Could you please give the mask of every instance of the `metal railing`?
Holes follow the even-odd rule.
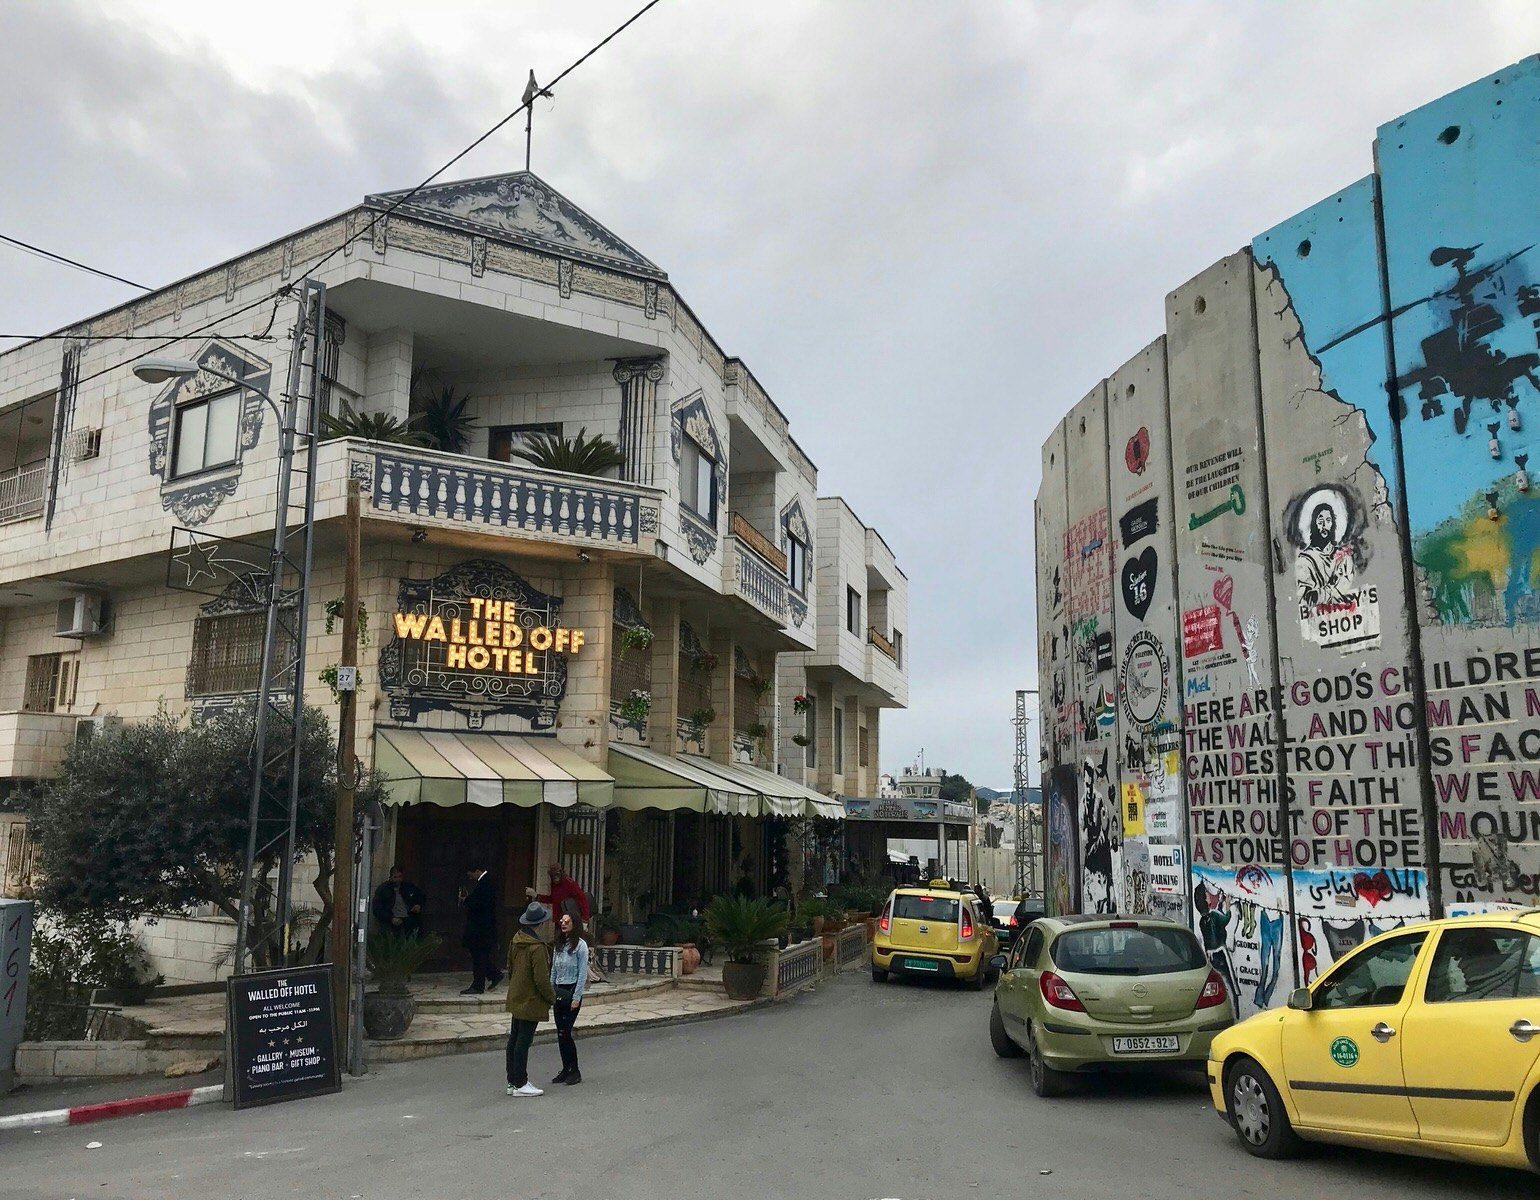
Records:
[[[823,960],[821,939],[815,938],[780,951],[776,958],[775,994],[781,994],[817,977],[821,972]]]
[[[842,928],[837,934],[836,961],[839,969],[843,970],[864,961],[867,956],[866,930],[863,923]]]
[[[655,494],[634,485],[402,447],[368,450],[353,448],[351,470],[369,481],[373,511],[404,518],[453,521],[529,534],[632,546],[657,529],[659,502]]]
[[[897,649],[894,643],[875,627],[868,627],[868,642],[875,647],[896,663],[897,659]]]
[[[11,472],[0,477],[0,524],[42,516],[46,490],[47,464],[39,464]]]
[[[770,540],[739,513],[733,512],[730,517],[730,532],[752,548],[755,552],[778,570],[783,577],[787,574],[787,562],[785,554],[774,545]]]
[[[734,535],[735,557],[735,583],[738,594],[783,625],[787,617],[787,584],[784,569],[778,571],[746,541]]]

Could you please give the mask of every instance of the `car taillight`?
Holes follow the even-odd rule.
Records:
[[[1085,1012],[1084,1006],[1068,983],[1051,971],[1044,971],[1040,977],[1040,989],[1044,999],[1050,1006],[1063,1010]]]
[[[1014,928],[1019,927],[1019,921],[1015,914],[1012,914],[1008,923],[1009,927]]]
[[[1212,968],[1200,994],[1195,1007],[1199,1009],[1211,1008],[1224,1003],[1227,998],[1227,992],[1222,977]]]
[[[964,940],[973,938],[974,928],[970,913],[964,908],[961,917],[960,937]]]
[[[890,931],[890,916],[892,905],[890,900],[884,907],[879,920],[879,927],[882,932],[887,933]]]

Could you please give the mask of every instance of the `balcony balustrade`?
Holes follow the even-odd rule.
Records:
[[[868,639],[869,643],[895,662],[897,662],[897,650],[894,643],[875,627],[868,627]]]
[[[38,464],[0,475],[0,524],[37,517],[43,514],[46,489],[47,464]]]
[[[751,543],[735,533],[727,539],[733,548],[732,591],[771,618],[779,625],[784,626],[787,620],[787,584],[784,567],[778,569],[754,548]]]

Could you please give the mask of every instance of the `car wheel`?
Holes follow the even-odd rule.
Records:
[[[1062,1095],[1067,1085],[1067,1078],[1065,1074],[1046,1065],[1034,1035],[1030,1031],[1027,1049],[1032,1087],[1035,1094],[1042,1098],[1052,1098]]]
[[[1000,1011],[997,1003],[992,1009],[989,1025],[990,1040],[995,1053],[1002,1058],[1019,1058],[1024,1051],[1010,1038],[1005,1029]]]
[[[969,988],[976,992],[984,990],[987,973],[987,968],[985,964],[981,962],[976,972],[966,981]]]
[[[890,973],[886,970],[875,967],[871,967],[871,976],[874,983],[885,983]]]
[[[1297,1152],[1301,1143],[1293,1129],[1280,1095],[1267,1073],[1251,1058],[1242,1058],[1226,1071],[1225,1098],[1229,1119],[1244,1149],[1254,1156],[1270,1159],[1285,1158]]]

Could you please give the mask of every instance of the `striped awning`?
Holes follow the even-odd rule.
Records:
[[[760,798],[756,790],[706,769],[706,760],[693,756],[668,756],[640,746],[611,743],[609,765],[615,780],[614,801],[616,807],[631,809],[687,810],[725,815],[757,816],[760,811]]]
[[[842,819],[845,815],[843,805],[813,789],[782,776],[750,765],[739,763],[726,764],[685,756],[705,769],[752,789],[760,795],[765,815],[794,816],[818,816]]]
[[[610,769],[615,778],[615,805],[624,808],[688,809],[710,813],[750,816],[770,815],[843,817],[843,806],[820,793],[778,775],[743,764],[723,764],[694,755],[664,755],[640,746],[612,743],[610,750]]]
[[[614,801],[614,781],[611,775],[552,738],[506,734],[413,730],[375,727],[375,767],[386,777],[386,804],[474,805],[488,807],[509,804],[531,807],[546,803],[568,808],[580,803],[597,808],[609,807]]]

